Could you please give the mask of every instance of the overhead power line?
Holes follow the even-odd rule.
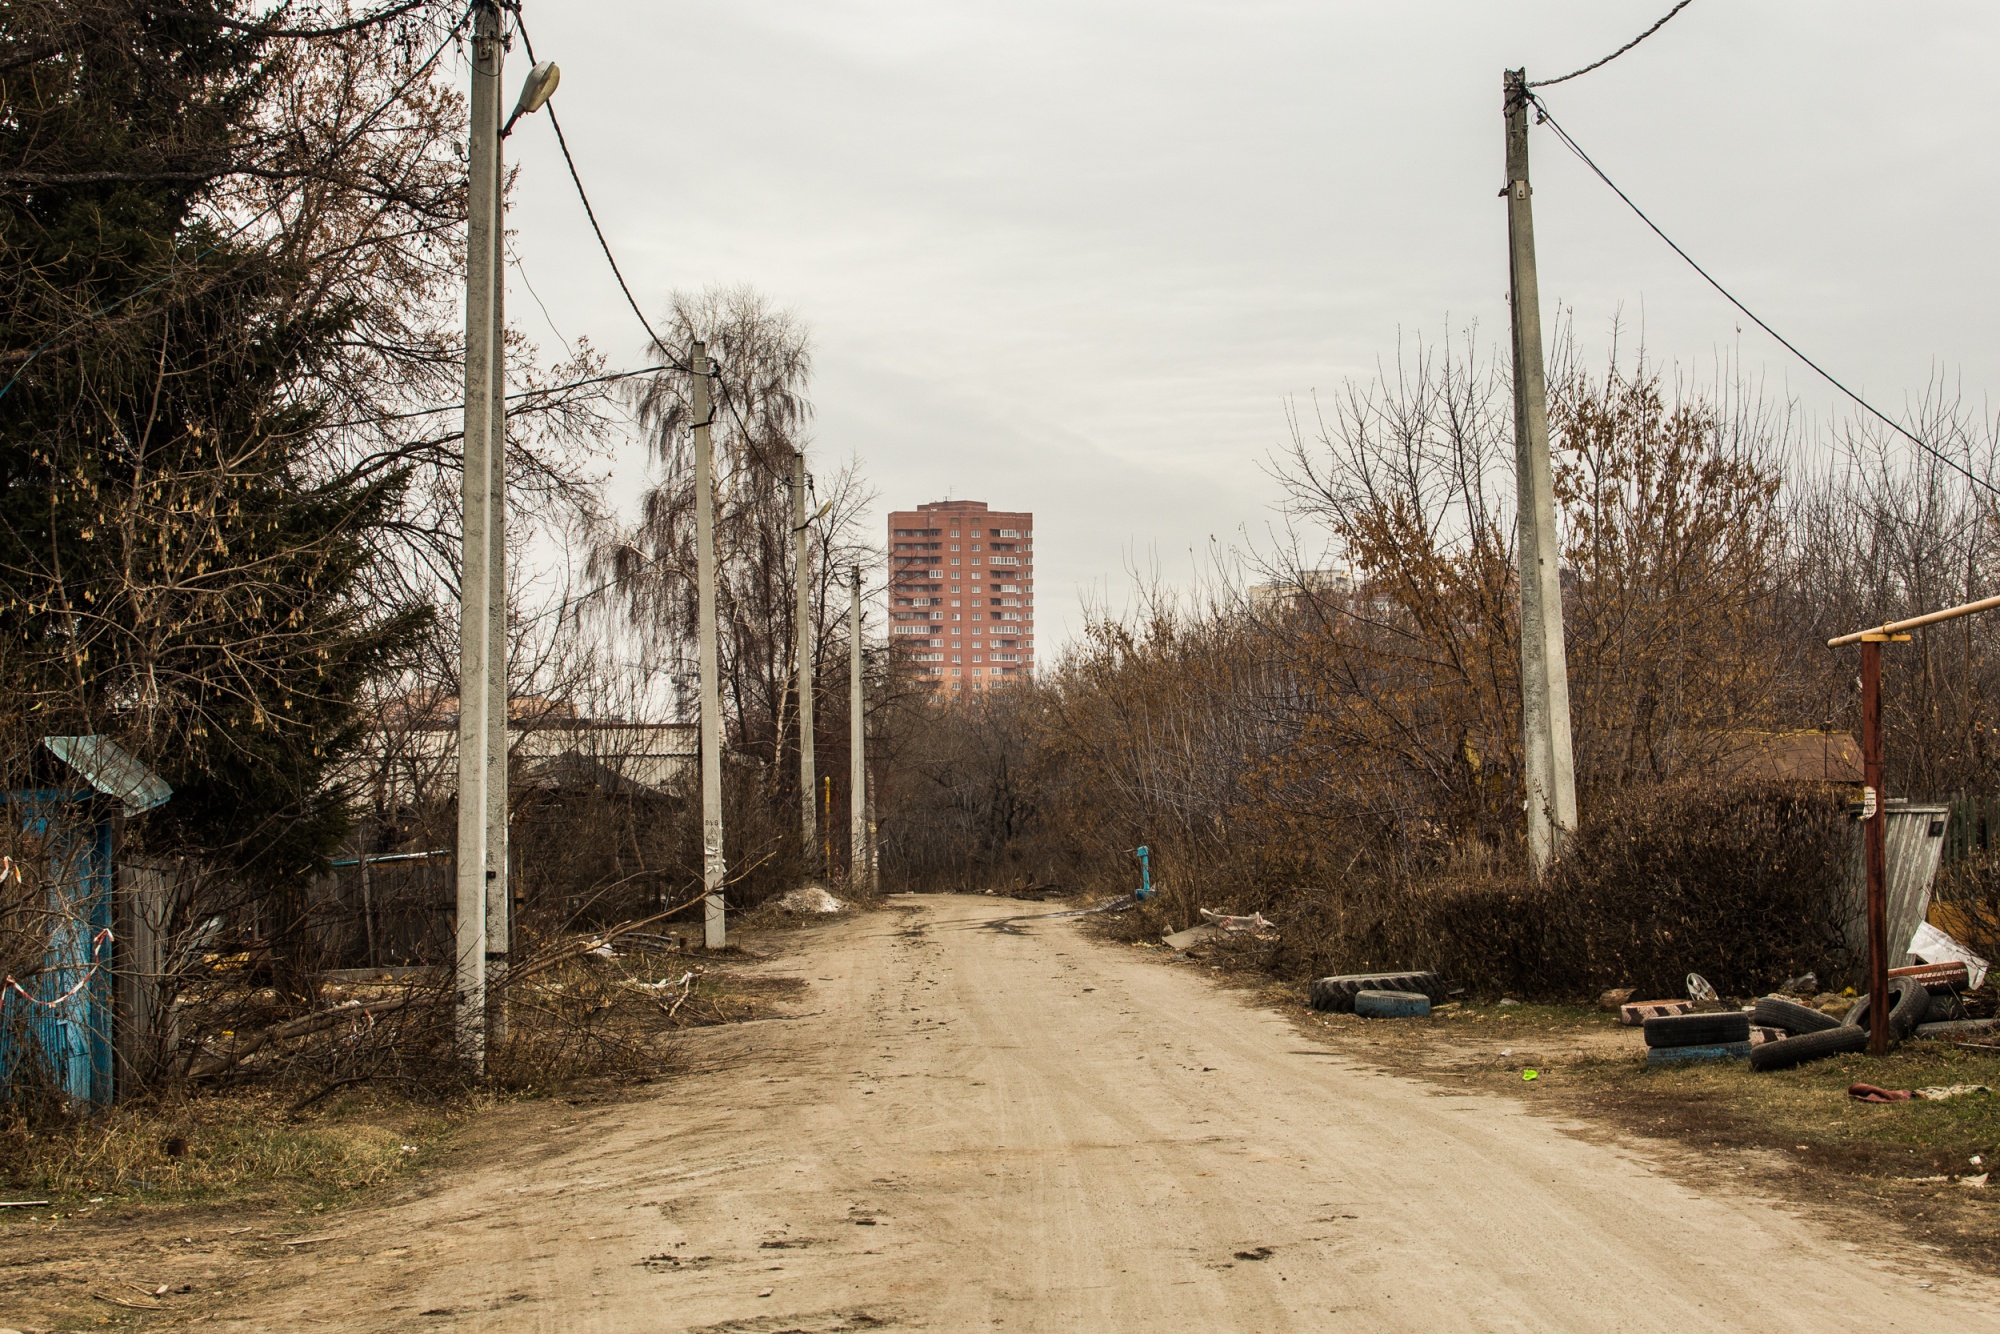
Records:
[[[1619,187],[1556,120],[1539,97],[1529,93],[1529,101],[1536,107],[1539,119],[1551,126],[1565,146],[1629,207],[1640,220],[1728,302],[1833,387],[1873,417],[1979,487],[2000,497],[2000,489],[1888,416],[1831,374],[1730,292],[1642,210],[1623,189]]]
[[[1551,79],[1529,82],[1526,87],[1533,88],[1550,86],[1570,80],[1604,66],[1631,50],[1651,36],[1689,4],[1693,0],[1679,0],[1668,12],[1642,33],[1605,57],[1570,73]]]
[[[635,316],[661,354],[671,360],[673,355],[653,328],[629,286],[602,230],[563,133],[553,100],[545,107],[569,173],[597,241],[623,294]],[[515,19],[530,61],[535,59],[533,46],[522,15],[517,11]],[[671,368],[687,374],[688,367],[674,363]]]

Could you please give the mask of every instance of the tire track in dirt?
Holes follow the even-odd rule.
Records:
[[[1412,1325],[1475,1330],[1735,1330],[2000,1328],[1992,1283],[1933,1265],[1905,1272],[1841,1244],[1773,1201],[1686,1185],[1646,1154],[1581,1138],[1505,1099],[1445,1090],[1301,1048],[1295,1027],[1187,974],[1085,939],[1072,923],[979,897],[898,897],[891,909],[831,926],[779,965],[809,981],[805,1018],[701,1031],[690,1043],[697,1069],[637,1099],[585,1112],[572,1128],[467,1163],[424,1197],[351,1213],[321,1254],[291,1258],[257,1306],[226,1313],[224,1327],[545,1331],[1153,1330],[1272,1331]]]

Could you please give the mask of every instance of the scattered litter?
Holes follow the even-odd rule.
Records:
[[[1497,1004],[1502,1008],[1520,1005],[1520,1003],[1517,999],[1503,997]]]
[[[1162,936],[1162,941],[1168,948],[1178,951],[1183,951],[1197,945],[1221,938],[1224,933],[1223,929],[1210,923],[1201,923],[1182,931]]]
[[[1625,1026],[1640,1026],[1648,1019],[1691,1013],[1694,1005],[1689,1001],[1676,999],[1624,1003],[1619,1006],[1619,1023]]]
[[[1969,984],[1970,970],[1963,961],[1952,960],[1939,963],[1924,963],[1889,969],[1886,975],[1892,980],[1899,977],[1912,977],[1923,983],[1928,991],[1935,995],[1950,994],[1966,988]]]
[[[814,884],[807,884],[785,894],[776,903],[780,911],[794,915],[831,915],[844,911],[847,905],[829,893],[824,887]]]
[[[584,952],[591,956],[608,959],[614,959],[619,957],[608,943],[601,941],[596,941]]]
[[[1982,986],[1990,965],[1986,960],[1974,953],[1958,941],[1927,922],[1920,922],[1910,942],[1908,954],[1922,963],[1962,962],[1968,968],[1968,988],[1976,990]]]
[[[1647,1064],[1651,1066],[1708,1061],[1745,1060],[1749,1058],[1753,1044],[1747,1040],[1742,1041],[1696,1046],[1652,1047],[1648,1049]]]
[[[1819,981],[1815,972],[1809,972],[1803,975],[1788,980],[1778,989],[1786,994],[1809,996],[1816,994],[1819,988]]]
[[[1973,1188],[1984,1188],[1988,1185],[1989,1174],[1983,1172],[1977,1175],[1961,1178],[1958,1184],[1962,1186]]]
[[[1539,1077],[1539,1072],[1531,1068],[1523,1071],[1522,1076],[1523,1082],[1531,1082],[1536,1081]]]
[[[1927,1038],[1984,1033],[2000,1030],[2000,1018],[1948,1020],[1918,1024],[1915,1031],[1918,1036]]]
[[[1991,1093],[1989,1086],[1970,1084],[1928,1087],[1919,1089],[1886,1089],[1869,1083],[1857,1083],[1850,1086],[1849,1095],[1863,1102],[1884,1103],[1916,1100],[1943,1101],[1973,1094]]]
[[[1234,915],[1218,913],[1204,908],[1199,911],[1205,921],[1228,932],[1250,932],[1262,936],[1275,933],[1276,929],[1274,924],[1257,912],[1247,915]]]
[[[1432,1011],[1428,995],[1417,992],[1369,989],[1357,992],[1354,999],[1354,1013],[1360,1017],[1389,1018],[1428,1017]]]
[[[45,1199],[30,1200],[0,1201],[0,1208],[19,1208],[42,1207],[49,1205],[49,1201]]]

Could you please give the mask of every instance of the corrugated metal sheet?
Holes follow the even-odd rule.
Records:
[[[1887,802],[1885,842],[1887,917],[1890,968],[1908,964],[1907,946],[1927,911],[1932,883],[1940,865],[1951,808],[1943,804],[1918,804],[1894,797]],[[1856,821],[1849,879],[1850,918],[1845,935],[1857,974],[1867,966],[1866,884],[1861,822]]]
[[[126,817],[135,817],[168,801],[172,795],[171,787],[136,758],[108,737],[93,734],[80,736],[52,736],[43,738],[43,745],[78,772],[98,792],[120,800]]]

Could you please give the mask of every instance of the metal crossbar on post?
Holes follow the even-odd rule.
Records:
[[[2000,597],[1991,597],[1828,639],[1830,649],[1858,643],[1861,649],[1862,736],[1865,794],[1863,805],[1867,927],[1869,943],[1868,978],[1871,1055],[1882,1056],[1888,1052],[1890,1001],[1888,980],[1890,946],[1887,935],[1886,842],[1887,801],[1884,776],[1880,683],[1882,644],[1909,641],[1913,630],[2000,607]]]

